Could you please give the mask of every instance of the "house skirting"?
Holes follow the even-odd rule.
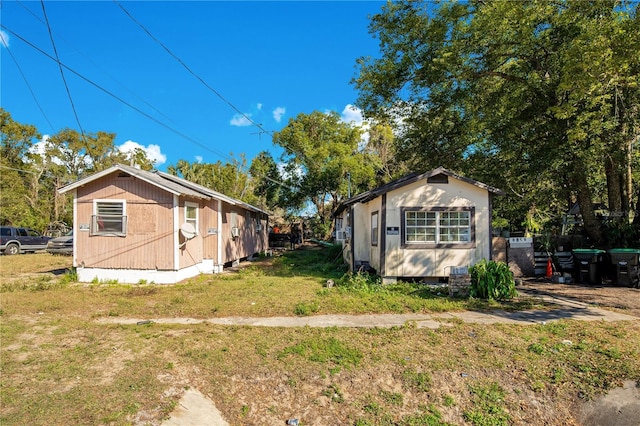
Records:
[[[186,279],[194,277],[203,274],[208,274],[219,273],[223,271],[222,265],[215,265],[212,260],[205,260],[200,263],[189,267],[178,270],[145,270],[123,269],[99,268],[89,268],[77,267],[78,282],[114,282],[132,284],[142,283],[169,284],[174,284]]]

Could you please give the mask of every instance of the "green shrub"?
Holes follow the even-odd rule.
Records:
[[[471,285],[470,296],[490,300],[498,300],[511,299],[517,295],[513,274],[510,270],[507,264],[503,262],[489,261],[483,259],[471,267],[469,271],[471,276]]]
[[[359,272],[356,273],[348,272],[341,277],[337,282],[338,287],[352,291],[368,293],[375,293],[386,289],[381,282],[381,278],[375,275],[371,275],[367,273]]]

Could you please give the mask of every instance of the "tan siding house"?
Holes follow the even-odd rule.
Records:
[[[114,280],[125,283],[151,282],[160,283],[175,283],[199,274],[221,272],[224,267],[266,250],[268,237],[267,231],[268,213],[245,203],[175,176],[157,171],[150,172],[123,165],[117,165],[59,189],[60,193],[74,193],[74,244],[73,263],[77,270],[79,280],[85,282]]]
[[[360,194],[341,203],[334,214],[336,239],[344,245],[343,255],[353,272],[362,269],[372,269],[387,282],[392,282],[400,278],[437,278],[450,276],[452,268],[471,266],[483,258],[491,259],[491,208],[493,195],[503,195],[502,191],[479,182],[456,174],[443,168],[439,168],[423,174],[412,174],[370,191]]]

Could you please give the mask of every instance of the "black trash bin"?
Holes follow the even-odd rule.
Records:
[[[574,259],[576,268],[576,276],[577,282],[586,284],[599,285],[602,283],[602,265],[604,250],[596,249],[574,249],[572,252]]]
[[[615,284],[620,286],[635,287],[640,287],[640,249],[622,248],[617,248],[615,249],[610,249],[609,254],[612,264],[615,270]]]

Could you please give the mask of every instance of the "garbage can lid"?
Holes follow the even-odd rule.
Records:
[[[605,250],[597,249],[588,249],[584,248],[586,249],[575,249],[574,248],[573,253],[592,254],[600,254],[605,253]]]
[[[609,253],[620,254],[640,254],[640,249],[628,248],[615,248],[609,250]]]

